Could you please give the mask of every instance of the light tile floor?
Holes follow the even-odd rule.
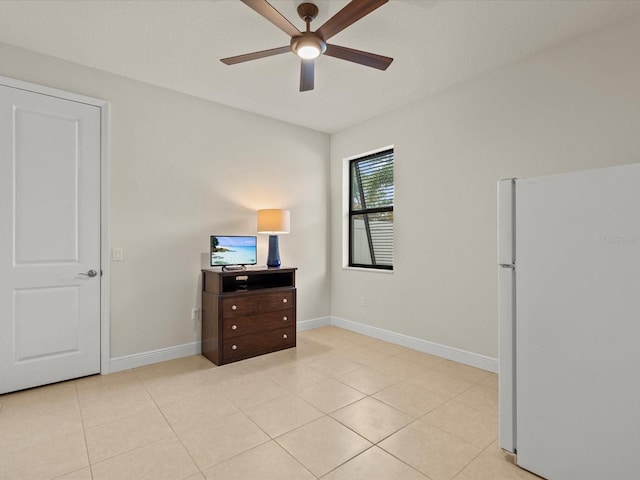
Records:
[[[421,480],[532,480],[538,478],[513,465],[497,445],[498,418],[497,375],[334,327],[325,327],[298,333],[298,347],[219,367],[198,355],[103,376],[95,376],[0,396],[0,480],[37,479],[96,480],[235,480]]]

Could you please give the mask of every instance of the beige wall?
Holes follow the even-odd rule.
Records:
[[[111,358],[191,343],[199,338],[200,324],[191,320],[191,309],[199,306],[199,274],[210,234],[256,234],[255,211],[260,208],[286,208],[291,210],[291,234],[280,237],[282,263],[298,267],[298,320],[306,320],[329,316],[329,297],[327,247],[328,237],[328,174],[329,136],[242,111],[13,47],[0,44],[0,75],[16,78],[107,100],[111,103],[110,148],[110,246],[124,248],[124,262],[111,262]],[[266,262],[267,236],[259,237],[259,262]]]
[[[331,217],[332,235],[331,286],[332,316],[495,358],[498,354],[496,234],[496,183],[500,178],[543,175],[640,161],[640,54],[640,19],[636,19],[550,50],[419,102],[333,135],[331,149]],[[344,158],[391,144],[395,145],[395,272],[391,274],[343,270],[342,265],[342,164]],[[366,307],[359,307],[363,295]]]

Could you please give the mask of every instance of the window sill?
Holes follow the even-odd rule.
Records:
[[[393,274],[394,270],[385,269],[367,268],[361,267],[357,267],[343,266],[342,269],[345,270],[353,271],[370,272],[376,273]]]

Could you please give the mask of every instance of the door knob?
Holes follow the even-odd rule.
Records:
[[[93,277],[97,276],[97,271],[93,269],[92,269],[85,273],[79,273],[79,275],[87,276],[89,277]]]

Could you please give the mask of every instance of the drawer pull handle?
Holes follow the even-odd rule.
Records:
[[[231,348],[232,350],[236,350],[237,349],[237,345],[233,344]]]
[[[282,301],[283,303],[287,303],[288,302],[287,298],[284,298]]]
[[[283,321],[287,321],[288,319],[288,317],[287,316],[283,316]]]
[[[237,328],[237,325],[233,324],[235,325],[232,325],[231,329],[234,330],[238,329]]]
[[[283,334],[282,338],[285,339],[289,338],[288,337],[288,335],[287,334]]]
[[[235,311],[236,309],[237,311],[237,306],[236,305],[232,305],[231,309]]]

